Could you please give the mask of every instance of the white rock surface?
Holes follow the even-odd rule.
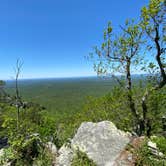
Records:
[[[152,148],[157,149],[157,147],[156,143],[152,142],[153,141],[148,141],[148,147]]]
[[[70,166],[74,155],[73,150],[67,146],[63,145],[60,149],[58,153],[59,153],[59,157],[56,158],[56,166]]]
[[[148,144],[148,147],[152,154],[160,157],[163,157],[165,155],[161,152],[160,152],[156,144],[157,143],[151,142],[153,141],[148,141],[147,146]]]
[[[0,160],[1,158],[5,153],[5,149],[3,148],[1,149],[0,150]],[[3,166],[11,166],[11,162],[7,162],[2,165]]]
[[[58,151],[56,146],[54,146],[56,145],[51,142],[47,142],[45,146],[46,146],[46,147],[52,155],[56,155]]]
[[[4,154],[4,149],[2,149],[4,148],[0,149],[0,156],[1,158]]]
[[[121,152],[129,142],[130,140],[130,135],[122,131],[117,129],[115,125],[111,122],[107,121],[103,121],[103,122],[96,123],[88,122],[82,123],[73,139],[71,141],[71,148],[67,147],[62,147],[59,152],[59,156],[57,159],[57,165],[60,166],[70,166],[73,158],[74,152],[78,149],[81,151],[86,153],[89,158],[93,160],[96,164],[98,166],[110,166],[114,165],[114,162]]]

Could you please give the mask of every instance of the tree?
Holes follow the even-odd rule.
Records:
[[[6,83],[4,82],[6,81],[1,80],[0,81],[0,87],[2,90]]]
[[[6,96],[7,95],[5,91],[4,92],[4,87],[6,84],[6,82],[2,80],[0,80],[0,100],[3,101],[4,101],[4,99]]]
[[[95,64],[95,70],[96,70],[98,74],[106,74],[106,75],[111,73],[121,86],[127,90],[126,91],[126,95],[130,110],[132,113],[134,118],[133,122],[136,124],[132,125],[136,128],[135,130],[140,136],[140,133],[142,129],[142,122],[136,108],[135,103],[133,96],[133,92],[132,88],[133,88],[131,76],[132,71],[136,69],[142,61],[142,57],[139,54],[140,49],[143,42],[142,40],[142,36],[143,32],[139,25],[140,24],[135,24],[134,20],[126,20],[125,26],[124,27],[120,26],[122,33],[118,36],[113,36],[111,24],[109,23],[107,28],[104,33],[104,43],[102,43],[102,45],[100,49],[96,47],[95,48],[95,53],[98,55],[97,64]],[[125,87],[123,85],[124,85],[120,79],[114,75],[114,73],[121,74],[125,77],[126,82]]]
[[[147,48],[149,48],[149,52],[153,52],[151,53],[156,56],[155,57],[156,63],[152,62],[149,63],[149,67],[154,70],[153,75],[153,76],[157,77],[154,79],[157,80],[154,86],[153,86],[149,89],[147,88],[142,98],[142,106],[144,125],[145,123],[146,128],[151,126],[148,126],[149,119],[147,117],[148,108],[147,107],[147,102],[149,94],[153,91],[155,91],[159,90],[165,86],[166,84],[166,60],[164,56],[165,56],[166,50],[165,43],[166,45],[166,1],[164,0],[150,0],[148,7],[143,7],[142,10],[141,17],[142,21],[141,24],[142,28],[145,32],[145,35],[148,37],[147,42]],[[146,134],[150,135],[150,132]]]
[[[134,20],[127,20],[124,27],[120,26],[121,33],[114,34],[110,22],[104,33],[104,41],[100,48],[94,47],[95,51],[92,55],[95,59],[96,62],[94,66],[95,70],[98,74],[106,75],[110,75],[114,76],[123,89],[126,88],[126,93],[127,101],[129,108],[133,115],[133,120],[134,124],[133,127],[135,131],[138,135],[142,135],[147,131],[149,132],[145,134],[150,134],[150,122],[146,115],[148,110],[147,103],[147,99],[149,90],[146,91],[142,98],[142,112],[136,106],[137,100],[134,96],[134,91],[133,84],[131,76],[136,70],[139,71],[145,70],[146,72],[153,69],[154,72],[153,75],[161,73],[161,78],[156,80],[160,82],[150,90],[157,89],[155,90],[162,88],[166,83],[164,57],[161,56],[165,54],[165,48],[161,47],[165,42],[166,38],[164,33],[166,29],[164,25],[165,21],[165,1],[161,0],[151,0],[147,9],[145,6],[142,10],[141,22],[140,20],[137,24]],[[156,60],[158,67],[151,61],[147,66],[145,59],[148,55],[153,47],[152,48],[153,42],[155,45],[155,50],[157,50]],[[121,74],[125,79],[126,85],[124,88],[122,80],[115,76],[115,74]],[[163,34],[163,37],[159,32],[160,30]],[[147,50],[145,46],[147,44],[148,51],[144,51]]]
[[[17,59],[16,63],[15,72],[15,89],[16,97],[15,95],[16,103],[15,102],[17,109],[17,130],[19,127],[19,120],[20,112],[20,108],[22,104],[22,102],[21,97],[19,92],[18,81],[21,71],[23,64],[20,60],[21,59]]]

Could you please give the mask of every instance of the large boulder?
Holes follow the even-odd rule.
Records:
[[[65,147],[64,145],[59,151],[59,157],[57,157],[57,165],[60,166],[70,166],[72,161],[73,157],[77,150],[81,151],[85,153],[86,153],[90,160],[91,158],[97,166],[111,166],[115,164],[115,161],[128,143],[130,142],[130,134],[122,131],[116,128],[116,126],[111,122],[107,121],[103,121],[98,123],[94,123],[90,122],[82,123],[73,139],[72,138],[70,146]]]

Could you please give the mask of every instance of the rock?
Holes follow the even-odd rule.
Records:
[[[164,157],[164,154],[162,152],[158,152],[158,154],[160,157]]]
[[[121,152],[121,153],[114,163],[113,166],[134,166],[133,159],[133,154],[128,151],[125,150]]]
[[[4,138],[0,138],[0,149],[8,146],[8,138],[6,137],[2,137]]]
[[[45,147],[51,155],[52,157],[52,165],[56,165],[56,159],[58,151],[56,145],[55,144],[51,142],[48,142],[44,145]]]
[[[4,149],[0,149],[0,159],[4,154]]]
[[[148,141],[148,142],[147,144],[149,148],[157,149],[157,147],[156,143],[152,142],[153,141]]]
[[[137,157],[132,153],[133,149],[135,151],[139,149],[143,144],[145,137],[143,136],[140,137],[133,137],[129,144],[129,145],[128,149],[127,146],[121,153],[116,160],[113,166],[135,166],[136,164],[135,165]]]
[[[147,146],[148,144],[148,147],[152,154],[159,157],[163,157],[165,155],[161,152],[160,152],[156,144],[157,143],[151,142],[153,141],[148,141]]]
[[[63,145],[60,149],[58,153],[59,153],[59,157],[57,157],[56,162],[56,164],[54,165],[59,166],[70,166],[73,158],[74,156],[73,150],[67,146]]]
[[[52,155],[57,155],[58,151],[56,146],[54,146],[56,145],[51,142],[49,142],[45,144],[45,146]]]
[[[1,149],[0,150],[0,158],[1,160],[4,154],[5,156],[5,149],[3,148]],[[11,166],[12,164],[13,163],[6,160],[6,162],[4,162],[2,166]],[[2,164],[1,162],[0,164]]]
[[[118,157],[130,140],[130,134],[117,129],[115,125],[111,122],[107,121],[102,121],[104,122],[94,123],[90,122],[82,123],[73,139],[72,138],[70,147],[62,147],[59,152],[59,156],[57,159],[57,165],[60,166],[70,166],[74,155],[77,150],[79,150],[87,154],[87,156],[95,162],[97,166],[110,166],[114,165],[114,163],[117,157]]]
[[[12,162],[9,162],[3,165],[4,166],[12,166]]]

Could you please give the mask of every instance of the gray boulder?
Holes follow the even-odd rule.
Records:
[[[87,156],[95,162],[97,166],[111,166],[115,164],[116,159],[124,149],[126,145],[130,142],[130,134],[122,131],[116,128],[116,127],[112,122],[106,121],[101,121],[103,122],[96,123],[88,122],[82,123],[73,139],[71,141],[70,148],[69,146],[65,147],[64,146],[60,149],[59,153],[59,157],[57,157],[57,165],[60,166],[70,166],[74,155],[75,155],[76,151],[79,150],[87,154]]]

